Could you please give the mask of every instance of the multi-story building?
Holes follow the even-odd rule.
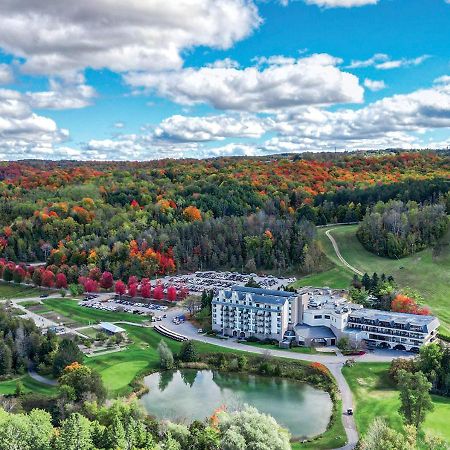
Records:
[[[364,308],[360,305],[349,302],[345,296],[345,291],[332,290],[328,288],[305,288],[296,293],[235,286],[218,292],[212,303],[212,328],[224,335],[245,338],[252,336],[262,339],[271,338],[288,345],[290,340],[294,340],[300,345],[335,345],[338,339],[347,336],[352,344],[364,343],[369,347],[387,348],[400,350],[417,351],[419,347],[436,339],[439,322],[436,317],[397,313]]]
[[[234,286],[229,289],[219,291],[212,301],[212,329],[225,335],[243,338],[254,336],[260,339],[270,338],[271,339],[282,340],[286,331],[298,322],[299,318],[298,303],[298,297],[296,293],[238,286]]]
[[[436,340],[439,324],[439,320],[433,316],[429,316],[381,311],[370,309],[360,309],[349,314],[348,318],[346,331],[349,333],[356,333],[356,341],[363,341],[370,347],[376,347],[390,349],[413,351],[417,351],[421,346]]]

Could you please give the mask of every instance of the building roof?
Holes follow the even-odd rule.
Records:
[[[329,338],[335,338],[335,335],[331,329],[325,326],[317,326],[297,325],[295,328],[295,333],[300,337],[305,339],[324,338],[322,339]]]
[[[352,311],[349,317],[355,317],[381,321],[384,322],[391,322],[399,324],[407,324],[422,327],[428,327],[432,324],[440,325],[438,319],[434,316],[403,313],[388,311],[382,311],[373,309],[363,308],[361,309]]]
[[[258,288],[257,288],[236,285],[231,287],[231,290],[241,292],[247,293],[258,294],[266,296],[273,296],[289,298],[298,295],[294,292],[282,291],[277,290],[273,290]]]
[[[126,330],[118,326],[108,322],[102,322],[99,324],[101,328],[112,333],[122,333],[126,331]]]

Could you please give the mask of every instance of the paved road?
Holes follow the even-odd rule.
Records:
[[[335,252],[338,258],[344,265],[345,266],[358,275],[362,276],[365,274],[353,266],[351,265],[345,260],[340,252],[339,248],[336,241],[332,235],[331,236],[331,231],[333,231],[333,229],[329,230],[328,229],[325,233],[331,242]]]
[[[55,380],[47,378],[36,373],[34,369],[30,368],[27,373],[31,376],[30,377],[39,382],[46,385],[53,386],[57,386],[58,384],[59,383]]]

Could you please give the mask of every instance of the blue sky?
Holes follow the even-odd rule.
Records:
[[[165,157],[206,157],[224,155],[251,155],[288,152],[371,149],[392,147],[413,148],[423,147],[442,148],[450,145],[450,3],[445,0],[295,0],[288,1],[224,0],[137,0],[131,5],[127,1],[83,0],[69,6],[55,0],[44,1],[38,6],[31,0],[17,0],[0,7],[0,159],[44,158],[53,159],[151,159]]]

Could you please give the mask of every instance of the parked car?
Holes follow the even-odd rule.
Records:
[[[353,410],[352,408],[348,408],[347,411],[347,415],[351,416],[352,414],[353,416]]]

